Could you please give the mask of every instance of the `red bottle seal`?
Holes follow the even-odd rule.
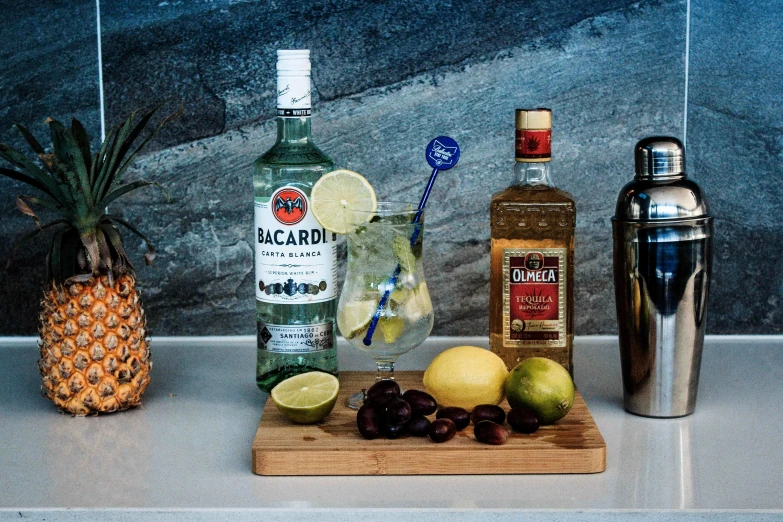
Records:
[[[538,130],[524,129],[516,129],[516,136],[515,149],[517,159],[536,160],[547,160],[551,159],[551,129]]]

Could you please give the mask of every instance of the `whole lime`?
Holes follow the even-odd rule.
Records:
[[[541,425],[551,424],[564,417],[570,410],[574,401],[574,385],[569,373],[563,366],[552,360],[540,357],[532,357],[521,362],[512,369],[505,382],[505,393],[510,406],[514,408],[528,408],[535,413]]]

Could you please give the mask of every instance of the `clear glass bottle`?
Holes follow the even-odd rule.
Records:
[[[547,357],[560,363],[573,374],[573,304],[575,203],[571,195],[555,187],[550,175],[551,145],[551,109],[516,110],[516,159],[514,181],[508,188],[493,195],[490,211],[491,233],[490,320],[490,348],[502,358],[510,369],[523,359],[535,356]]]
[[[322,175],[334,169],[334,162],[315,145],[311,139],[310,50],[278,50],[277,55],[277,139],[274,146],[254,162],[255,240],[255,284],[258,337],[256,381],[262,391],[269,392],[277,383],[293,375],[315,370],[337,374],[336,344],[334,324],[338,293],[336,286],[337,236],[323,229],[312,214],[309,199],[311,188]]]

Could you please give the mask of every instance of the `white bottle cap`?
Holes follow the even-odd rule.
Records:
[[[278,73],[283,72],[299,72],[309,74],[311,70],[310,55],[310,50],[277,50],[277,69]]]
[[[311,115],[311,94],[310,79],[311,67],[309,50],[277,50],[277,115],[281,117],[303,117]]]

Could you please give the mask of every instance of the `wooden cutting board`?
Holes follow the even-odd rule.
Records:
[[[258,475],[410,475],[596,473],[606,470],[606,444],[578,390],[572,409],[567,416],[553,425],[541,427],[535,434],[527,435],[511,431],[507,443],[501,446],[486,445],[475,441],[472,423],[447,443],[435,444],[430,439],[405,436],[395,440],[378,439],[364,440],[356,428],[356,412],[345,405],[346,396],[374,383],[375,372],[340,372],[341,388],[337,404],[332,412],[322,423],[314,425],[297,425],[290,422],[279,412],[271,399],[267,401],[252,447],[252,470]],[[422,372],[397,372],[397,379],[403,389],[413,388],[422,389]],[[508,412],[509,406],[505,401],[502,405]]]

